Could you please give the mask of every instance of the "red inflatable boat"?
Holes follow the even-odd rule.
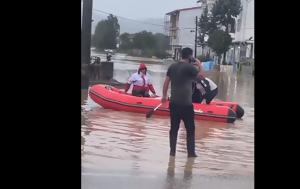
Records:
[[[230,108],[236,113],[236,117],[239,118],[243,117],[244,113],[244,109],[239,105],[237,104],[239,103],[233,102],[217,101],[213,101],[212,100],[211,105],[224,106],[226,106]]]
[[[117,88],[106,85],[98,84],[90,87],[89,94],[91,99],[104,108],[122,111],[141,113],[145,114],[160,104],[161,97],[149,97],[149,98],[133,96],[129,94],[124,94],[124,92]],[[236,119],[236,113],[230,107],[230,102],[222,104],[222,101],[217,101],[209,105],[194,103],[195,119],[223,122],[233,123]],[[160,106],[154,113],[154,115],[158,115],[169,116],[169,103],[167,102]]]

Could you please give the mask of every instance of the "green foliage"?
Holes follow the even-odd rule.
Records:
[[[213,59],[209,56],[208,52],[206,55],[201,55],[197,57],[201,62],[205,62],[210,61]]]
[[[166,58],[167,55],[166,50],[170,49],[169,48],[169,37],[165,35],[160,33],[152,34],[151,32],[143,31],[133,34],[124,33],[120,35],[120,48],[122,51],[126,51],[134,49],[139,49],[143,52],[141,52],[141,56],[150,57],[155,56],[159,58]],[[134,51],[129,51],[131,55],[136,55],[132,52]]]
[[[208,16],[208,9],[209,8],[205,7],[204,11],[200,18],[198,26],[199,26],[199,30],[198,28],[199,34],[199,40],[200,44],[202,44],[206,41],[204,41],[205,35],[206,37],[209,33],[210,29],[210,18]]]
[[[130,38],[130,34],[128,33],[124,33],[120,35],[120,49],[129,49],[133,47],[133,45]]]
[[[226,32],[222,30],[217,30],[213,32],[212,33],[208,40],[208,46],[213,49],[214,52],[218,55],[219,59],[219,62],[220,64],[221,54],[226,52],[229,48],[230,44],[232,43],[232,39],[230,35]]]
[[[92,38],[92,44],[98,49],[115,49],[116,47],[117,42],[117,38],[119,35],[120,27],[117,17],[113,16],[114,15],[109,15],[106,20],[99,21],[96,27],[95,32]]]
[[[215,39],[210,40],[210,46],[214,46],[214,51],[218,54],[219,58],[219,64],[220,62],[220,56],[219,52],[223,52],[223,64],[225,64],[226,51],[227,51],[230,45],[232,40],[228,33],[233,32],[235,31],[231,30],[234,28],[235,22],[235,17],[237,17],[240,13],[242,9],[241,2],[241,0],[217,0],[213,6],[212,9],[212,15],[210,19],[210,27],[209,38],[213,36]],[[227,34],[227,35],[221,33],[223,32],[219,32],[215,33],[216,29],[220,30],[224,29],[224,27]],[[215,40],[217,37],[220,41],[219,45]],[[230,41],[229,45],[228,41]]]
[[[212,14],[216,25],[220,27],[220,26],[224,26],[226,32],[230,32],[229,29],[230,24],[231,26],[234,25],[235,21],[235,19],[234,18],[238,16],[240,13],[242,9],[241,2],[240,0],[217,0],[213,6],[212,10]]]
[[[153,34],[151,32],[143,31],[142,32],[136,33],[133,38],[133,47],[139,49],[145,50],[146,49],[153,49],[155,46],[155,40]]]

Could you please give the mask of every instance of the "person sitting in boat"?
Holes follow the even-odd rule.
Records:
[[[141,63],[138,69],[138,72],[135,73],[131,75],[131,76],[126,84],[125,88],[125,92],[126,94],[132,84],[133,84],[132,95],[135,96],[150,97],[149,93],[149,89],[153,94],[153,96],[157,96],[154,88],[150,79],[150,75],[148,74],[147,73],[147,68],[145,64],[143,63]]]
[[[210,79],[206,77],[205,78],[203,72],[204,70],[202,64],[198,59],[192,59],[191,62],[199,71],[199,74],[196,81],[193,84],[193,94],[192,99],[193,103],[203,103],[201,102],[205,99],[206,100],[206,104],[210,104],[210,103],[215,97],[218,93],[218,88],[216,84]]]
[[[206,100],[206,104],[210,104],[210,103],[215,97],[218,93],[218,88],[216,84],[210,79],[206,77],[199,77],[196,82],[193,89],[194,93],[193,91],[192,101],[195,103],[203,103],[201,102],[205,99]]]

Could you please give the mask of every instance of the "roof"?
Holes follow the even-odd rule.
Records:
[[[198,6],[196,7],[187,8],[179,9],[175,10],[168,13],[165,14],[168,15],[182,11],[191,10],[195,9],[199,9],[202,7]]]

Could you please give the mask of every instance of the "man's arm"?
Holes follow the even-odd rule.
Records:
[[[161,101],[163,103],[167,101],[167,93],[170,81],[170,77],[168,76],[166,76],[163,87],[163,95]]]
[[[198,71],[198,76],[202,77],[206,77],[204,75],[204,69],[200,60],[196,59],[195,59],[197,67],[198,67],[199,73]]]

